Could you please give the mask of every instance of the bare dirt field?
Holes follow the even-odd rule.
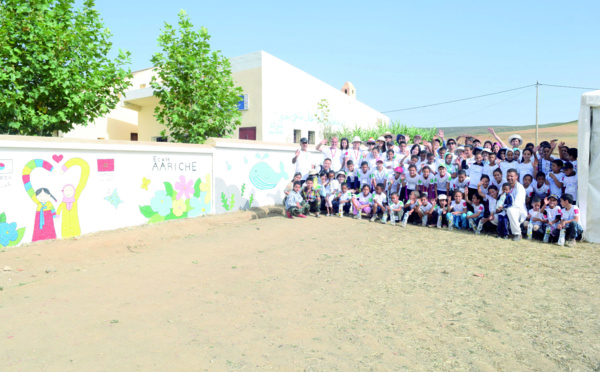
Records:
[[[72,371],[280,370],[520,371],[588,371],[600,368],[600,246],[582,243],[573,248],[524,241],[516,243],[460,232],[410,226],[403,228],[347,218],[296,219],[292,221],[279,217],[250,220],[252,211],[91,234],[76,240],[45,242],[18,247],[0,253],[0,279],[0,369],[4,371]]]

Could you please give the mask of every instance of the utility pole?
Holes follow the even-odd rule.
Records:
[[[539,143],[538,136],[538,115],[539,89],[539,81],[536,81],[536,122],[535,141],[535,142],[536,147]]]

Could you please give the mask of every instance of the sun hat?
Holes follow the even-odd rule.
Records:
[[[385,138],[383,136],[379,136],[377,140],[378,141],[380,141],[385,142]]]
[[[394,171],[399,173],[403,173],[403,168],[401,167],[396,167],[394,170]]]
[[[346,177],[346,173],[343,171],[338,171],[336,175],[336,178],[340,176],[342,176]]]
[[[376,163],[380,163],[379,162],[383,163],[384,162],[382,158],[380,157],[379,156],[376,160]]]
[[[463,152],[464,151],[464,147],[462,146],[460,146],[456,148],[454,152],[456,156],[459,152]]]
[[[361,142],[362,144],[362,142],[359,136],[354,136],[353,141],[352,139],[352,143],[357,142]]]
[[[308,174],[311,175],[315,175],[320,174],[318,173],[320,172],[315,169],[311,169]]]
[[[484,148],[480,151],[490,153],[491,155],[492,151],[491,150],[487,148]]]
[[[384,137],[389,137],[393,138],[393,134],[392,133],[388,131],[389,132],[385,132],[383,136]]]
[[[517,134],[514,134],[510,136],[508,140],[508,143],[511,144],[514,139],[517,139],[519,142],[520,143],[516,146],[521,146],[523,142],[523,140],[521,136]]]
[[[423,139],[421,138],[423,137],[419,134],[418,134],[413,137],[414,139],[419,138]]]
[[[553,198],[557,200],[560,199],[556,196],[558,195],[552,194],[549,196],[548,195],[548,199],[549,199]]]
[[[447,196],[444,194],[442,194],[438,196],[438,199],[441,200],[447,200]]]
[[[367,144],[371,143],[375,143],[375,139],[372,137],[371,137],[367,140]]]
[[[507,148],[506,151],[506,153],[510,152],[514,153],[514,149],[512,148]]]

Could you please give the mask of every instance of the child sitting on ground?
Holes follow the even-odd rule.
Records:
[[[418,215],[417,213],[414,213],[416,207],[418,206],[419,202],[420,195],[418,191],[413,191],[409,194],[409,198],[404,206],[404,214],[403,219],[402,226],[404,226],[408,223],[413,223]]]
[[[328,217],[333,215],[333,206],[332,202],[337,195],[340,191],[340,183],[335,178],[335,173],[331,170],[328,174],[328,181],[325,187],[326,208]],[[346,176],[342,173],[339,175],[344,177]]]
[[[401,223],[404,212],[404,203],[401,201],[397,192],[393,192],[390,197],[391,201],[387,208],[386,208],[388,213],[391,225],[395,225],[397,221]],[[382,224],[386,222],[385,220],[382,220]]]
[[[510,192],[510,184],[504,183],[502,187],[502,193],[498,199],[496,207],[496,210],[498,218],[498,238],[508,239],[509,231],[509,220],[506,211],[507,208],[512,207],[513,203],[513,198]]]
[[[430,225],[434,225],[438,221],[433,222],[431,218],[430,218],[434,210],[434,205],[429,202],[428,193],[422,193],[420,197],[420,202],[416,209],[417,215],[418,213],[418,218],[416,222],[418,225],[419,219],[423,227],[424,226]]]
[[[547,239],[552,240],[555,238],[558,238],[558,236],[554,235],[554,231],[556,230],[561,219],[561,209],[558,205],[558,197],[553,194],[543,200],[545,206],[544,210],[547,218],[544,221],[544,229],[550,231],[550,235]]]
[[[482,196],[478,193],[474,193],[472,196],[472,200],[471,204],[473,208],[473,212],[468,212],[466,218],[470,227],[472,228],[475,233],[478,233],[478,229],[479,221],[483,218],[484,214],[485,208],[482,202]]]
[[[447,216],[449,229],[451,230],[455,227],[459,229],[468,227],[466,218],[467,208],[467,204],[465,200],[463,200],[463,193],[459,190],[455,190],[453,196],[454,194],[454,199],[451,203],[446,216]]]
[[[342,218],[344,213],[349,213],[353,195],[349,189],[347,183],[341,183],[341,191],[333,202],[334,210],[337,209],[338,217]]]
[[[301,186],[301,181],[295,181],[293,185],[293,189],[289,193],[286,200],[285,204],[286,208],[286,215],[289,219],[293,219],[292,215],[303,218],[307,217],[303,214],[306,213],[309,207],[300,194]]]
[[[315,217],[319,219],[319,215],[321,200],[319,192],[313,188],[314,178],[310,177],[306,180],[304,188],[301,193],[304,200],[309,206],[309,210],[305,213],[311,212],[315,213]]]
[[[375,192],[373,195],[373,209],[372,216],[370,220],[373,223],[381,212],[382,217],[384,220],[383,222],[385,223],[386,216],[384,204],[387,202],[386,194],[384,192],[384,187],[385,187],[383,183],[377,183],[375,187]]]
[[[574,203],[572,195],[568,194],[563,194],[560,198],[562,209],[562,221],[557,225],[557,229],[553,235],[559,235],[561,230],[565,230],[565,235],[568,246],[573,246],[577,237],[582,235],[583,229],[579,223],[579,209]]]
[[[535,236],[537,237],[541,237],[543,229],[542,229],[545,218],[543,212],[541,208],[541,200],[538,196],[534,196],[531,203],[532,207],[528,212],[527,220],[524,223],[524,229],[529,239]],[[527,232],[531,223],[531,237]]]
[[[432,222],[436,224],[438,228],[442,228],[445,224],[447,227],[447,223],[444,221],[444,217],[448,212],[448,208],[447,197],[444,193],[438,196],[438,200],[431,215]],[[443,168],[439,168],[440,170]]]
[[[370,186],[367,184],[362,186],[362,193],[355,195],[352,199],[354,218],[360,220],[362,217],[362,213],[369,215],[371,211],[373,200],[372,194],[370,192]]]

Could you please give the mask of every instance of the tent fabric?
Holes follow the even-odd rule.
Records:
[[[597,207],[600,205],[600,90],[589,92],[582,95],[580,112],[578,126],[578,202],[580,209],[580,222],[584,229],[584,239],[589,242],[600,243],[600,208]]]

